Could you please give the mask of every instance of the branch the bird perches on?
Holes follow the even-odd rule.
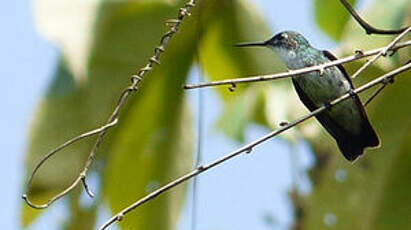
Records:
[[[243,153],[249,153],[258,145],[270,139],[315,116],[328,109],[330,109],[326,106],[322,106],[314,111],[287,125],[264,136],[238,149],[207,165],[201,165],[196,169],[167,184],[147,195],[121,211],[107,221],[99,230],[103,230],[112,224],[117,221],[121,221],[126,214],[152,199],[178,185],[220,164],[225,162],[230,159]],[[354,90],[352,93],[357,94],[369,89],[378,84],[385,84],[392,81],[395,76],[401,73],[411,69],[411,63],[408,63],[362,86]],[[328,105],[332,107],[353,96],[351,93],[347,93],[342,96],[330,102]]]

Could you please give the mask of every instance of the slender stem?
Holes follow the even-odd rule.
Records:
[[[380,91],[381,93],[382,91],[387,85],[388,84],[382,84],[373,94],[370,98],[368,98],[366,102],[364,104],[365,108],[371,101],[373,101],[377,95],[379,95]]]
[[[91,131],[82,134],[66,142],[60,146],[50,152],[40,160],[40,161],[35,167],[29,178],[27,185],[27,191],[30,186],[36,174],[41,167],[48,159],[52,157],[63,149],[85,138],[104,132],[110,128],[116,125],[118,121],[117,118],[111,122],[101,127]],[[71,185],[69,191],[65,190],[49,200],[46,204],[37,205],[30,201],[27,194],[23,194],[22,197],[27,203],[30,207],[38,209],[43,209],[48,207],[55,201],[66,194],[72,189]],[[79,176],[74,182],[73,184],[78,184],[80,180],[82,180],[84,187],[89,195],[92,197],[92,193],[89,189],[84,177]]]
[[[203,137],[202,132],[203,134],[203,124],[204,102],[203,93],[201,89],[198,92],[198,122],[197,127],[198,131],[197,140],[197,146],[196,157],[194,165],[194,168],[197,168],[201,162],[202,158],[202,153]],[[198,193],[198,178],[196,177],[193,181],[193,185],[192,187],[193,191],[192,195],[193,195],[192,199],[191,226],[191,230],[195,230],[197,226],[197,215]],[[202,75],[201,68],[200,66],[200,79],[202,79]]]
[[[33,203],[28,197],[27,193],[23,194],[22,197],[30,207],[37,209],[43,209],[48,207],[57,200],[63,197],[75,188],[80,183],[82,183],[88,195],[92,197],[93,195],[86,182],[85,178],[95,158],[95,156],[99,148],[108,129],[116,125],[118,121],[120,111],[133,92],[137,91],[140,84],[146,74],[152,70],[155,64],[160,64],[159,60],[162,54],[165,50],[171,39],[179,30],[183,20],[185,17],[190,15],[191,10],[195,5],[197,0],[188,0],[184,7],[180,8],[177,19],[167,20],[166,24],[171,26],[170,30],[163,35],[160,40],[160,45],[155,48],[153,56],[149,58],[147,64],[131,77],[131,84],[124,89],[120,96],[116,106],[106,123],[106,124],[101,127],[86,133],[80,135],[70,140],[53,150],[41,159],[39,163],[35,167],[31,175],[27,185],[26,191],[28,191],[34,177],[39,169],[47,160],[58,152],[66,148],[76,142],[87,137],[98,134],[97,139],[79,176],[64,190],[50,199],[47,203],[39,205]]]
[[[255,82],[267,81],[281,79],[316,71],[320,72],[327,68],[350,62],[378,54],[387,49],[385,47],[375,49],[364,52],[358,52],[354,55],[348,56],[344,58],[339,59],[335,61],[329,62],[319,65],[286,72],[274,74],[262,75],[241,78],[237,78],[218,81],[198,83],[199,84],[188,84],[184,86],[184,89],[192,89],[225,85],[236,86],[237,84]],[[396,45],[386,50],[394,52],[402,48],[406,47],[411,46],[411,40],[407,41]]]
[[[201,162],[202,158],[203,135],[204,113],[204,101],[203,92],[200,88],[198,91],[198,96],[197,100],[198,104],[197,137],[197,150],[195,156],[194,169],[198,167]],[[197,34],[197,38],[198,42],[196,48],[196,54],[198,66],[198,76],[199,82],[203,81],[203,73],[201,55],[199,44],[203,34],[202,19],[203,1],[198,4],[198,12],[197,29],[198,27]],[[191,218],[191,230],[195,230],[197,227],[198,212],[197,211],[198,202],[199,198],[198,193],[198,188],[199,178],[195,177],[192,184],[192,195]]]
[[[200,166],[196,169],[167,184],[145,196],[121,211],[111,218],[104,224],[100,228],[100,230],[104,230],[105,229],[117,221],[121,221],[125,215],[145,203],[155,198],[161,194],[186,181],[192,178],[237,156],[243,153],[250,153],[254,148],[262,143],[303,122],[317,115],[326,110],[328,106],[323,106],[303,116],[297,120],[254,141],[208,164]],[[397,75],[405,71],[411,69],[411,63],[409,63],[396,69],[354,90],[354,94],[360,93],[376,85],[392,80]],[[333,106],[351,97],[351,93],[347,93],[329,103],[329,106]]]
[[[377,53],[373,58],[369,60],[359,69],[355,72],[352,76],[353,79],[359,76],[360,72],[361,73],[368,67],[375,62],[379,58],[382,56],[386,56],[388,51],[394,47],[407,33],[411,31],[411,27],[409,27],[400,34],[388,45]]]

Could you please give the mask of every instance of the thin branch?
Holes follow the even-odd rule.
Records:
[[[379,58],[382,56],[386,56],[389,50],[393,48],[405,35],[411,31],[411,27],[408,27],[399,35],[388,45],[384,48],[375,56],[371,59],[367,61],[364,65],[351,76],[353,79],[355,78],[368,67],[372,64]]]
[[[408,28],[406,27],[401,29],[395,30],[385,30],[376,28],[372,26],[359,16],[359,15],[353,8],[346,0],[340,0],[341,2],[344,6],[354,18],[361,26],[366,32],[368,35],[375,34],[388,35],[399,34],[406,30]]]
[[[230,85],[230,88],[235,87],[237,84],[254,82],[267,81],[281,79],[299,75],[315,71],[322,72],[327,68],[350,62],[371,56],[376,55],[387,49],[383,47],[363,52],[358,50],[355,55],[348,56],[344,58],[341,58],[335,61],[328,62],[320,65],[289,71],[275,74],[261,75],[242,78],[237,78],[218,81],[200,83],[198,84],[188,84],[184,86],[184,89],[193,89],[200,88],[217,86],[222,85]],[[390,51],[395,52],[399,49],[406,47],[411,46],[411,40],[398,44],[386,50]]]
[[[383,88],[384,90],[387,85],[386,83],[384,84],[383,84],[375,91],[371,97],[367,99],[367,101],[362,105],[365,107],[372,101],[374,100],[377,95],[379,95],[380,92],[382,92]]]
[[[69,146],[83,139],[100,133],[116,125],[118,121],[118,119],[114,119],[111,123],[106,124],[106,125],[91,131],[82,134],[68,141],[50,152],[40,160],[40,161],[36,166],[31,174],[27,184],[27,191],[30,186],[36,174],[40,168],[48,159],[52,157],[59,152]],[[38,209],[41,209],[46,208],[52,203],[56,200],[61,197],[60,194],[55,197],[51,199],[45,204],[41,205],[37,205],[31,202],[28,198],[27,194],[23,194],[22,197],[27,203],[30,207]],[[88,186],[87,185],[84,180],[83,184],[86,188]],[[65,194],[67,193],[62,192]]]
[[[159,60],[174,34],[178,32],[185,17],[190,15],[191,10],[195,5],[197,0],[189,0],[184,7],[180,8],[177,18],[166,21],[166,25],[171,26],[170,30],[163,35],[160,40],[160,45],[154,49],[154,55],[149,59],[147,64],[131,77],[131,84],[123,90],[115,108],[108,120],[106,125],[74,138],[68,141],[51,152],[44,157],[39,161],[30,177],[26,190],[28,191],[34,177],[39,168],[52,156],[63,149],[84,138],[94,135],[99,134],[95,143],[90,153],[83,169],[73,183],[63,191],[52,198],[46,204],[37,205],[30,201],[26,193],[22,195],[22,197],[30,207],[37,209],[43,209],[49,207],[54,202],[64,196],[71,191],[81,182],[87,193],[92,197],[93,195],[89,189],[87,184],[85,178],[90,167],[94,160],[95,155],[99,148],[108,129],[116,125],[118,120],[120,111],[123,107],[129,97],[133,92],[137,91],[140,83],[146,74],[152,70],[155,64],[160,64]]]
[[[94,198],[94,195],[91,190],[90,190],[88,185],[86,181],[86,175],[82,175],[81,179],[83,184],[83,186],[86,192],[89,196],[90,198]]]
[[[147,195],[124,209],[108,220],[105,224],[100,227],[100,230],[104,230],[105,229],[117,221],[121,221],[127,213],[132,211],[141,205],[155,198],[161,194],[186,181],[210,169],[227,161],[232,158],[244,153],[249,153],[258,145],[307,120],[317,115],[331,107],[349,98],[370,88],[376,85],[392,80],[395,76],[407,70],[411,69],[411,63],[408,63],[362,86],[354,90],[350,93],[347,93],[340,97],[330,102],[329,105],[320,107],[310,113],[303,116],[297,120],[250,143],[236,150],[209,164],[200,166],[196,169],[171,182]]]
[[[204,114],[204,101],[203,92],[202,89],[198,90],[198,96],[197,100],[198,104],[197,137],[197,152],[196,150],[194,165],[193,169],[197,168],[200,164],[202,159],[203,136]],[[197,8],[198,6],[197,29],[197,38],[198,42],[196,48],[196,55],[198,66],[199,83],[203,81],[203,75],[202,62],[200,48],[200,43],[203,33],[203,19],[202,15],[204,2],[199,2]],[[195,177],[192,184],[192,195],[191,218],[191,230],[197,230],[197,217],[198,211],[197,213],[198,201],[198,190],[199,178]]]
[[[197,141],[197,148],[195,161],[194,166],[194,168],[197,168],[201,162],[202,158],[203,134],[202,136],[203,130],[203,120],[204,102],[203,93],[201,89],[198,92],[198,122],[197,126],[198,130]],[[197,227],[197,215],[198,193],[198,178],[196,177],[193,181],[192,189],[193,189],[192,196],[192,200],[191,225],[191,230],[195,230]],[[202,78],[202,73],[201,66],[199,68],[200,73],[200,80],[204,78]],[[198,57],[199,63],[200,66],[200,61]]]

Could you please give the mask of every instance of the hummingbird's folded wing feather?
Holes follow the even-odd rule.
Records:
[[[350,161],[353,161],[361,155],[362,155],[365,147],[371,146],[375,146],[379,145],[379,140],[375,132],[371,126],[366,115],[364,110],[361,105],[362,112],[365,119],[362,125],[363,132],[359,135],[354,134],[341,125],[328,114],[327,115],[328,111],[325,111],[315,116],[320,123],[336,141],[341,151],[346,159]],[[293,78],[292,81],[298,95],[303,103],[310,111],[314,111],[318,108],[305,93],[298,84]],[[357,95],[357,98],[352,100],[358,101],[361,104]]]
[[[343,74],[346,79],[350,84],[352,88],[354,88],[353,85],[352,81],[346,70],[342,64],[340,64],[336,66]],[[332,61],[338,60],[338,59],[334,54],[327,50],[324,50],[322,51],[325,56]]]
[[[365,147],[376,147],[380,145],[380,141],[377,135],[369,121],[369,120],[364,107],[358,95],[354,95],[354,99],[358,107],[362,114],[363,120],[364,121],[362,127],[363,132],[362,135]],[[352,89],[354,89],[354,87],[351,78],[342,64],[338,65],[337,64],[338,69],[342,72],[344,76],[350,84]],[[329,51],[325,50],[323,50],[323,54],[328,58],[333,61],[338,60],[338,58],[333,54]]]

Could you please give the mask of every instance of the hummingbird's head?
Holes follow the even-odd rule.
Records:
[[[239,43],[234,46],[239,47],[253,47],[257,46],[270,48],[275,50],[279,50],[296,51],[300,48],[306,47],[310,47],[309,43],[300,33],[292,31],[284,31],[277,34],[270,39],[262,42]]]
[[[305,48],[310,48],[311,46],[307,40],[300,34],[296,32],[292,31],[285,31],[277,34],[270,39],[262,42],[239,43],[234,46],[239,47],[266,47],[274,50],[277,54],[285,63],[291,69],[296,67],[296,61],[301,54],[304,54],[307,49]]]

